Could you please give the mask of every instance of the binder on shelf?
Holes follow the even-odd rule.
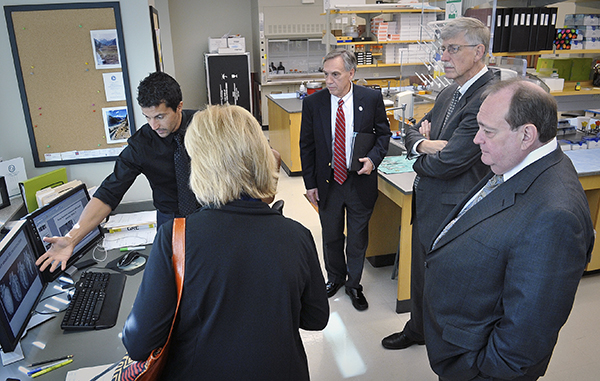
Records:
[[[553,49],[554,41],[556,33],[557,18],[557,14],[558,8],[547,8],[549,11],[549,24],[546,45],[546,49],[544,50],[551,50]]]
[[[29,214],[38,208],[38,202],[37,204],[36,194],[39,190],[50,187],[55,187],[67,183],[67,178],[66,167],[61,168],[33,178],[24,181],[19,183],[20,192],[28,212]]]
[[[500,52],[508,52],[509,45],[511,33],[512,13],[510,8],[504,8],[503,11],[504,21],[502,25],[502,36],[501,43]]]
[[[538,32],[536,41],[536,45],[534,51],[548,50],[547,42],[548,38],[549,29],[550,21],[550,12],[549,8],[541,7],[540,10],[540,22],[538,28]],[[552,46],[549,47],[552,49]]]
[[[509,43],[508,52],[524,52],[528,50],[529,46],[529,40],[531,21],[531,8],[513,8],[511,15],[511,29]]]
[[[491,20],[493,8],[482,8],[478,9],[474,8],[470,8],[465,11],[464,17],[470,17],[475,18],[479,20],[487,27],[491,29]]]
[[[531,8],[531,21],[529,39],[528,47],[527,51],[537,51],[537,39],[539,31],[540,18],[541,14],[541,7]]]
[[[496,18],[494,28],[493,41],[492,52],[502,52],[502,45],[504,17],[505,12],[506,8],[496,8]]]

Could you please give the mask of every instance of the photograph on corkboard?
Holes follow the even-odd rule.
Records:
[[[90,31],[94,54],[96,69],[113,69],[121,67],[119,54],[117,32],[115,28],[110,30],[94,30]]]

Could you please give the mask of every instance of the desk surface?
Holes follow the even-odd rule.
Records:
[[[289,113],[300,113],[302,110],[302,100],[295,97],[295,94],[268,94],[267,98],[276,104]]]
[[[4,227],[7,222],[13,220],[17,219],[25,215],[25,211],[24,204],[22,197],[19,195],[10,198],[10,205],[0,210],[0,231]]]
[[[569,151],[564,151],[567,156],[569,156],[573,163],[577,172],[580,177],[588,176],[592,176],[600,174],[600,148],[594,148],[592,149],[584,149]]]
[[[120,335],[126,319],[131,309],[143,276],[143,271],[127,278],[116,325],[110,329],[78,332],[63,331],[60,326],[64,313],[57,313],[56,317],[28,331],[26,335],[21,341],[21,345],[25,359],[1,368],[2,380],[11,377],[22,380],[30,378],[17,368],[35,362],[59,357],[71,354],[75,355],[72,363],[55,370],[41,377],[46,380],[65,380],[67,372],[81,368],[115,363],[122,358],[126,352],[121,340]],[[123,254],[116,250],[110,250],[106,260],[89,269],[95,271],[113,272],[104,268],[106,264]],[[149,255],[151,246],[147,246],[145,250],[140,250],[144,255]],[[51,294],[57,292],[48,286],[45,294]],[[77,271],[73,276],[75,280],[79,279],[81,271]],[[46,346],[41,349],[32,342],[38,342]],[[90,252],[82,260],[91,258]],[[102,255],[97,250],[97,255]]]

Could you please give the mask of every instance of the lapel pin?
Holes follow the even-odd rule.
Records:
[[[360,109],[358,110],[362,112],[363,111],[363,107],[361,106],[360,105],[358,109]]]

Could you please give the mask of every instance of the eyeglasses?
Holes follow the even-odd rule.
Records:
[[[453,44],[449,45],[447,47],[442,45],[440,48],[442,54],[447,50],[449,54],[453,55],[454,54],[458,53],[461,48],[464,47],[473,47],[478,46],[478,44],[474,45],[466,45]]]

